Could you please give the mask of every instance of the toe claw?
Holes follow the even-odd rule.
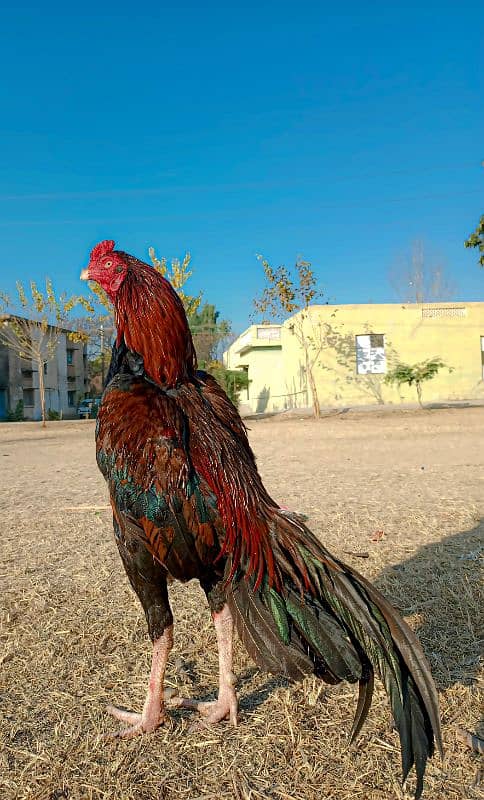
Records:
[[[236,698],[225,698],[212,701],[199,701],[191,699],[177,698],[179,707],[187,708],[196,710],[201,715],[201,719],[191,725],[189,730],[200,730],[200,728],[206,728],[223,720],[228,719],[233,728],[237,726],[237,718],[238,706]]]
[[[110,704],[106,708],[107,713],[108,713],[117,719],[122,722],[128,723],[135,724],[141,723],[141,714],[134,712],[128,710],[124,708],[115,706]]]
[[[135,736],[154,732],[165,720],[163,710],[157,710],[155,714],[152,709],[144,709],[142,714],[130,711],[126,709],[111,705],[107,705],[106,711],[120,721],[129,725],[115,733],[108,733],[103,738],[110,740],[125,738],[131,738]]]
[[[140,723],[127,728],[121,730],[108,737],[113,740],[133,738],[134,737],[143,734],[142,724]]]

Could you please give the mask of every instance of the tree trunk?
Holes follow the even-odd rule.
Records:
[[[420,382],[416,380],[416,388],[418,400],[420,406],[423,410],[422,393],[422,387]]]
[[[320,408],[319,401],[316,384],[314,377],[313,370],[313,365],[311,365],[308,351],[306,341],[305,344],[305,352],[306,370],[307,380],[308,380],[311,392],[313,408],[314,417],[318,419],[320,418]]]
[[[318,399],[317,389],[312,370],[310,367],[309,374],[309,379],[312,397],[313,405],[314,417],[319,419],[321,414],[320,410],[319,397]]]
[[[44,363],[41,358],[38,362],[39,385],[39,389],[41,409],[42,427],[46,427],[46,420],[45,397],[44,370]]]

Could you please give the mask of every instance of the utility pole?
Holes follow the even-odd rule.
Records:
[[[100,326],[100,340],[101,362],[102,388],[104,388],[105,374],[104,346],[104,327],[102,323]]]

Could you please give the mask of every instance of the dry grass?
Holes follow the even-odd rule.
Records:
[[[94,466],[92,423],[52,423],[45,434],[34,424],[0,426],[1,499],[2,520],[0,588],[3,610],[0,633],[1,709],[0,800],[109,800],[189,800],[218,798],[287,800],[401,798],[399,751],[383,692],[378,690],[370,718],[357,745],[348,750],[346,739],[355,703],[353,687],[328,688],[311,679],[293,686],[257,671],[238,646],[236,664],[241,703],[239,727],[234,731],[224,724],[207,731],[189,732],[190,712],[175,711],[166,727],[144,739],[108,743],[101,736],[115,725],[102,710],[109,701],[139,709],[143,703],[150,653],[142,612],[128,586],[112,540],[104,485]],[[484,421],[484,409],[406,413],[349,415],[321,420],[267,420],[252,423],[251,439],[268,486],[279,501],[309,514],[311,525],[335,553],[366,551],[370,557],[344,556],[355,567],[376,581],[418,632],[431,661],[441,698],[446,757],[444,765],[435,759],[427,771],[426,798],[479,798],[478,759],[456,736],[457,727],[479,732],[478,630],[482,625],[482,601],[479,594],[479,550],[482,546],[483,484],[481,433]],[[218,677],[215,638],[200,590],[193,585],[172,587],[176,638],[167,681],[189,696],[213,695]]]

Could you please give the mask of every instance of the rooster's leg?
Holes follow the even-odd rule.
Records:
[[[141,714],[129,711],[111,705],[107,707],[107,712],[122,722],[128,723],[130,726],[107,738],[129,738],[156,730],[163,723],[165,718],[163,696],[163,687],[165,670],[168,656],[173,644],[173,625],[165,629],[162,635],[153,642],[152,664],[148,688],[143,709]]]
[[[237,714],[238,706],[236,693],[234,688],[235,682],[235,677],[232,671],[232,655],[234,622],[227,603],[220,611],[212,614],[217,637],[219,661],[219,689],[217,701],[203,702],[187,699],[179,700],[175,698],[174,703],[183,707],[197,709],[205,718],[205,722],[212,724],[227,718],[234,727],[237,725]]]

